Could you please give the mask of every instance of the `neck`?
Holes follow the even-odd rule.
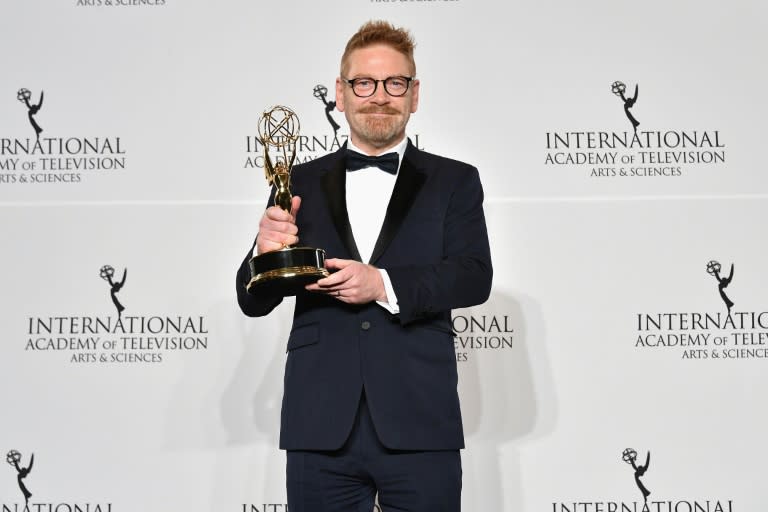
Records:
[[[380,145],[376,145],[360,141],[355,135],[351,135],[350,139],[353,146],[362,152],[370,156],[378,156],[390,152],[405,140],[405,133],[393,143],[388,143]]]

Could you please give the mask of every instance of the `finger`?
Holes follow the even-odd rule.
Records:
[[[272,241],[259,242],[257,249],[257,254],[262,254],[275,251],[281,249],[283,246],[279,244]]]
[[[329,276],[321,279],[316,282],[319,288],[324,289],[331,289],[336,288],[342,285],[348,278],[340,273],[336,273]]]
[[[277,231],[295,233],[298,229],[295,224],[293,217],[289,214],[278,207],[271,207],[265,211],[259,222],[259,228],[263,231]]]
[[[281,237],[280,242],[279,242],[283,248],[286,247],[292,246],[299,243],[299,239],[298,235],[294,235],[286,234],[285,235]]]
[[[298,242],[299,238],[297,233],[292,233],[280,231],[275,231],[267,230],[259,233],[264,239],[266,241],[272,242],[283,245],[292,245]]]
[[[296,235],[298,232],[298,228],[295,224],[288,222],[271,222],[264,226],[264,231],[267,231],[279,234],[288,235]]]
[[[267,231],[259,233],[257,245],[258,251],[259,254],[284,248],[298,243],[298,236],[279,232]]]
[[[352,277],[351,273],[347,271],[342,270],[337,272],[336,272],[327,277],[320,279],[316,283],[320,288],[327,289],[332,289],[337,288],[343,285]]]
[[[321,293],[327,295],[331,295],[336,296],[341,293],[342,289],[339,285],[332,287],[327,287],[321,286],[317,283],[313,283],[305,286],[305,289],[308,291]]]
[[[350,260],[337,258],[325,259],[325,264],[326,268],[337,270],[343,269],[357,262],[356,260]]]
[[[278,250],[282,248],[281,245],[269,240],[260,240],[257,244],[257,254],[262,254]]]
[[[298,234],[298,227],[291,222],[283,222],[271,220],[264,218],[259,224],[259,231],[264,234],[269,233],[274,233],[294,235]]]
[[[273,221],[285,222],[289,222],[293,223],[294,219],[292,215],[288,212],[277,206],[273,206],[266,209],[264,217]]]

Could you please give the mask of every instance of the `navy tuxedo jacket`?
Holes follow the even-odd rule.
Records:
[[[463,448],[464,442],[457,387],[457,372],[450,309],[480,304],[489,297],[492,275],[490,252],[482,204],[483,193],[477,170],[467,164],[419,151],[409,141],[370,263],[388,271],[401,311],[394,316],[374,302],[363,305],[349,305],[328,296],[303,292],[296,297],[293,325],[288,342],[281,419],[281,449],[332,450],[340,448],[349,436],[363,390],[381,443],[390,448],[405,450],[442,450]],[[350,227],[345,198],[346,160],[344,149],[293,168],[292,192],[303,199],[296,221],[302,245],[325,249],[327,258],[360,259]],[[247,294],[249,251],[236,276],[238,302],[245,315],[262,316],[270,312],[282,300]]]

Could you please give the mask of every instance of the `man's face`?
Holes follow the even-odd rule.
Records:
[[[379,83],[374,94],[365,98],[357,97],[352,90],[351,86],[340,78],[336,79],[336,94],[337,110],[344,112],[350,128],[352,142],[361,149],[374,155],[398,143],[405,135],[405,128],[411,113],[416,112],[418,104],[419,81],[414,79],[405,95],[400,97],[392,97],[385,91],[383,83]],[[352,51],[348,56],[346,75],[342,78],[351,79],[366,77],[381,80],[394,76],[412,76],[408,59],[395,49],[384,45],[376,45]]]

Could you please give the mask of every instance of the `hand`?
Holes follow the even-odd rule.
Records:
[[[300,208],[301,200],[300,196],[293,196],[291,203],[291,213],[287,212],[276,206],[267,208],[259,223],[259,232],[257,238],[257,254],[261,254],[267,252],[277,250],[298,243],[299,239],[298,234],[298,229],[295,223],[297,214]]]
[[[378,269],[371,265],[364,264],[355,260],[350,260],[333,258],[325,260],[325,265],[328,270],[338,270],[329,276],[305,287],[309,291],[324,293],[332,296],[343,302],[351,304],[364,304],[374,301],[386,301],[387,298],[382,277]]]

